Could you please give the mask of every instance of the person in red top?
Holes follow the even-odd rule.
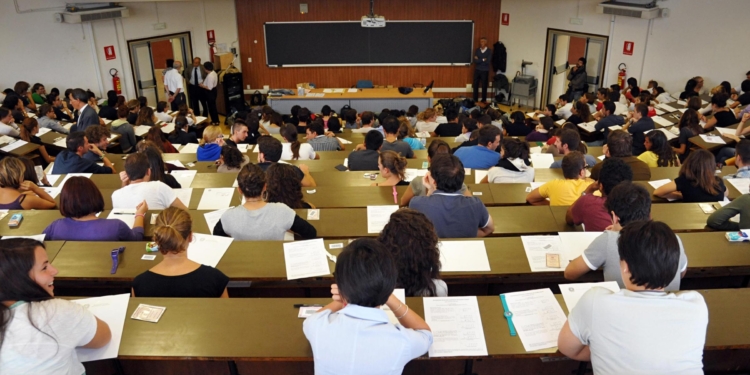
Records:
[[[579,225],[583,224],[585,231],[594,232],[604,231],[609,226],[613,225],[613,219],[610,215],[605,206],[606,197],[613,188],[623,181],[633,181],[633,173],[631,167],[622,160],[615,158],[607,158],[603,163],[598,181],[592,183],[575,203],[569,207],[566,213],[566,221],[568,225]],[[601,192],[601,196],[593,195],[597,191]]]
[[[597,91],[596,111],[600,111],[601,110],[603,106],[603,102],[608,100],[608,98],[609,92],[607,88],[599,88]]]

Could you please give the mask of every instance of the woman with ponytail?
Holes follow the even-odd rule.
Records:
[[[378,165],[381,176],[386,179],[384,182],[376,183],[372,183],[371,186],[408,186],[411,181],[405,181],[406,175],[407,159],[401,156],[396,151],[382,151],[379,156]]]
[[[77,357],[76,348],[100,348],[108,344],[111,338],[111,333],[107,324],[96,317],[85,307],[70,301],[54,298],[54,277],[58,272],[50,263],[43,243],[31,239],[18,238],[0,240],[0,374],[83,374],[86,370]]]
[[[319,159],[311,145],[307,143],[301,144],[298,139],[298,132],[296,127],[292,124],[287,124],[281,128],[281,134],[284,139],[282,143],[282,151],[281,160],[287,161],[288,160],[308,160]]]
[[[193,298],[228,297],[226,286],[230,279],[220,271],[212,267],[202,265],[187,258],[187,250],[189,243],[193,241],[192,226],[192,220],[187,211],[174,207],[170,207],[159,213],[153,233],[153,240],[162,256],[161,262],[147,271],[138,276],[133,280],[132,295],[140,297]]]

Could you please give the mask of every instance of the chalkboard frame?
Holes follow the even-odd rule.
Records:
[[[467,60],[463,62],[437,63],[424,62],[408,63],[398,62],[400,63],[328,63],[320,64],[316,63],[310,64],[272,64],[269,62],[268,45],[268,34],[266,29],[266,25],[292,24],[334,24],[345,23],[361,25],[361,21],[320,21],[298,22],[268,22],[264,23],[264,49],[266,61],[266,66],[272,68],[282,68],[286,67],[290,68],[311,67],[336,67],[359,66],[452,66],[461,67],[470,66],[473,60],[475,28],[475,24],[473,20],[387,20],[385,25],[396,23],[466,23],[471,25],[471,42],[467,50]]]

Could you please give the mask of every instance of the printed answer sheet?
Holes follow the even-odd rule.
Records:
[[[386,205],[382,206],[367,206],[367,217],[368,233],[380,233],[386,224],[389,222],[391,214],[399,209],[399,205]]]
[[[116,358],[118,355],[130,294],[123,294],[72,300],[71,301],[83,306],[101,320],[107,323],[111,332],[111,339],[109,343],[101,348],[95,349],[77,348],[76,351],[78,358],[81,362],[86,362],[107,359]]]
[[[564,270],[561,265],[565,264],[560,258],[560,267],[551,268],[547,266],[547,254],[555,254],[562,258],[564,255],[562,251],[562,245],[559,236],[521,236],[522,243],[532,272],[558,272]]]
[[[429,350],[429,357],[478,356],[484,356],[488,355],[481,317],[476,296],[468,296],[466,297],[435,297],[423,298],[425,320],[430,327],[433,334],[433,343]]]
[[[322,238],[311,240],[292,242],[285,242],[283,245],[287,279],[291,280],[319,276],[330,275],[330,271],[324,243]]]
[[[559,333],[567,319],[562,309],[549,288],[504,294],[509,311],[513,314],[512,321],[524,347],[527,352],[556,347]]]
[[[580,283],[566,284],[559,284],[560,290],[569,312],[570,313],[583,295],[590,289],[594,287],[603,287],[617,293],[620,289],[616,281],[608,281],[606,282]]]
[[[200,210],[212,210],[228,208],[230,205],[235,189],[233,188],[205,188],[197,209]]]
[[[197,263],[213,267],[215,268],[233,241],[231,237],[216,236],[197,233],[193,233],[193,239],[190,243],[187,250],[187,258]]]
[[[472,241],[441,241],[438,246],[440,252],[441,272],[460,272],[465,271],[472,272],[491,271],[487,253],[484,241],[480,240]]]

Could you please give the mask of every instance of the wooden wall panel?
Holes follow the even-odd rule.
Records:
[[[434,78],[436,87],[463,87],[472,81],[473,67],[321,67],[299,68],[270,68],[266,66],[263,27],[263,22],[302,21],[326,21],[359,20],[361,16],[369,13],[370,2],[366,0],[235,0],[240,50],[242,54],[242,67],[244,84],[256,89],[268,85],[272,88],[291,88],[301,82],[313,82],[318,87],[351,87],[360,79],[371,79],[375,85],[411,86],[415,83],[427,84]],[[481,36],[486,36],[490,45],[497,41],[500,21],[500,0],[376,0],[375,13],[392,20],[473,20],[475,24],[475,46]],[[301,2],[308,4],[309,14],[301,14],[298,7]],[[434,40],[434,48],[441,48],[441,40]],[[252,57],[252,63],[247,62]]]

